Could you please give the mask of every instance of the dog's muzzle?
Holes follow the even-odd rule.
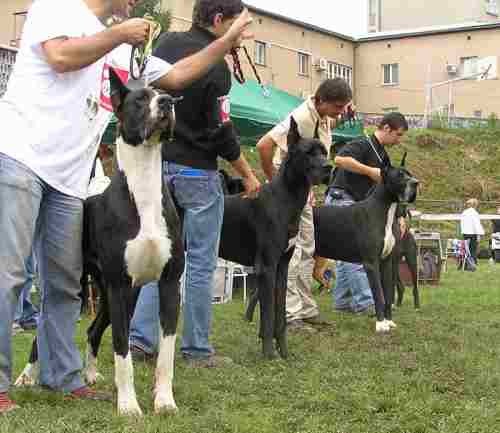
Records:
[[[403,201],[407,203],[411,203],[415,202],[416,198],[419,181],[415,178],[411,178],[408,182],[405,189],[403,198],[402,202]]]

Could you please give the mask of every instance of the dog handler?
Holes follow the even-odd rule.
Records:
[[[325,205],[346,206],[366,198],[373,185],[381,182],[381,168],[391,163],[385,148],[391,146],[399,144],[401,139],[408,128],[407,122],[403,115],[396,112],[385,114],[374,134],[369,137],[354,140],[343,147],[335,157],[336,173],[333,181],[328,190]],[[332,294],[336,310],[358,313],[367,312],[369,307],[373,305],[373,298],[367,276],[361,264],[336,261],[336,281]]]
[[[332,120],[344,111],[345,106],[352,100],[352,92],[348,84],[342,78],[326,79],[321,83],[314,95],[310,97],[297,108],[283,121],[262,137],[257,144],[262,166],[269,182],[278,170],[287,153],[287,137],[290,126],[290,116],[293,116],[297,123],[300,135],[306,138],[313,138],[317,124],[319,138],[329,153],[332,142]],[[320,319],[318,306],[312,295],[312,275],[314,264],[314,231],[312,207],[314,198],[311,190],[310,197],[301,215],[298,234],[294,252],[289,264],[286,303],[287,324],[289,329],[297,328],[311,330],[310,325],[322,325],[327,324]]]
[[[225,60],[220,60],[209,73],[182,92],[183,100],[176,104],[176,127],[173,141],[163,143],[164,181],[168,182],[182,214],[186,253],[183,316],[183,332],[181,348],[183,358],[189,367],[219,367],[231,362],[229,357],[216,355],[215,350],[209,340],[211,329],[213,281],[217,262],[224,207],[224,198],[217,168],[217,158],[220,157],[230,162],[233,167],[243,178],[246,195],[253,196],[259,191],[260,184],[240,150],[239,142],[229,118],[231,73]],[[196,0],[193,11],[193,26],[187,31],[166,34],[159,42],[154,54],[167,61],[173,62],[202,49],[215,41],[224,38],[232,23],[245,9],[241,0]],[[147,358],[155,354],[158,346],[158,291],[156,282],[142,288],[131,325],[130,339],[131,351],[136,359]]]
[[[0,100],[0,115],[3,131],[0,149],[0,415],[17,407],[7,394],[12,376],[11,328],[13,316],[26,274],[26,263],[34,244],[39,267],[41,298],[41,309],[38,327],[38,344],[41,386],[66,393],[73,398],[110,399],[110,395],[93,391],[84,385],[80,376],[81,359],[73,338],[80,309],[80,279],[82,268],[81,236],[83,200],[86,196],[90,175],[100,138],[111,115],[105,108],[109,100],[106,90],[106,63],[114,64],[113,50],[123,44],[138,45],[146,41],[151,23],[139,18],[127,19],[137,0],[36,0],[29,10],[16,63],[4,98]],[[198,53],[171,66],[165,62],[151,57],[147,76],[155,85],[168,89],[181,89],[205,73],[244,38],[249,37],[246,29],[252,20],[245,10],[223,36]],[[120,24],[107,29],[103,24],[112,14],[125,20]]]

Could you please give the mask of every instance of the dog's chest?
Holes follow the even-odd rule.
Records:
[[[395,239],[392,228],[396,211],[397,205],[396,203],[392,203],[388,210],[386,224],[385,229],[384,244],[381,256],[384,260],[388,256],[389,256],[393,249],[395,245]]]
[[[162,179],[161,148],[159,144],[153,145],[142,145],[135,147],[118,142],[118,157],[120,169],[124,171],[129,190],[138,212],[140,221],[140,227],[137,236],[127,242],[124,256],[127,272],[131,279],[133,286],[139,286],[151,281],[159,279],[165,265],[171,256],[171,242],[168,235],[168,229],[162,214]]]

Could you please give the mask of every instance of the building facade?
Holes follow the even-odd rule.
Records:
[[[500,87],[497,80],[455,80],[460,77],[472,74],[478,70],[478,63],[486,57],[496,56],[500,42],[500,22],[470,23],[431,27],[426,29],[392,31],[373,33],[357,39],[326,30],[259,9],[250,8],[255,21],[252,28],[255,38],[245,44],[263,82],[301,97],[312,94],[321,81],[327,77],[343,77],[353,86],[355,102],[359,112],[379,114],[392,110],[397,110],[409,115],[423,116],[429,106],[444,115],[486,119],[492,112],[500,118]],[[19,37],[21,31],[19,18],[30,4],[31,0],[5,0],[0,5],[0,15],[6,24],[2,28],[0,43],[7,46]],[[186,30],[192,25],[191,17],[194,0],[162,0],[162,6],[172,11],[172,21],[171,30]],[[240,52],[240,59],[245,76],[250,79],[255,77],[244,55]],[[429,94],[429,87],[439,83],[455,79],[454,84],[437,87]],[[391,0],[378,0],[380,6],[388,5]],[[456,0],[457,10],[461,7],[462,0]],[[479,2],[469,0],[474,4],[479,6]]]
[[[381,32],[424,27],[456,24],[475,21],[480,22],[498,21],[499,0],[455,0],[451,1],[435,0],[404,1],[400,0],[368,0],[368,32]]]
[[[353,86],[354,80],[354,39],[350,37],[313,26],[256,8],[250,7],[254,22],[252,28],[255,38],[245,44],[256,66],[258,72],[264,83],[272,85],[297,96],[303,97],[314,92],[321,81],[328,77],[341,77],[345,79]],[[186,30],[192,25],[192,18],[193,0],[163,0],[163,6],[172,11],[172,21],[171,30]],[[253,78],[253,73],[245,57],[240,54],[241,63],[246,77]]]

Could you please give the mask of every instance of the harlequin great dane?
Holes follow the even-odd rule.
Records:
[[[181,225],[174,202],[162,179],[161,145],[158,134],[162,131],[173,131],[175,120],[174,109],[175,99],[152,88],[129,90],[111,68],[110,73],[111,98],[114,111],[119,121],[119,136],[117,140],[118,169],[109,186],[102,194],[88,198],[84,204],[84,232],[83,236],[84,270],[83,282],[90,275],[99,288],[100,300],[97,316],[88,330],[88,349],[85,374],[88,384],[97,381],[97,356],[101,338],[106,328],[111,324],[115,364],[115,383],[117,388],[118,410],[119,414],[142,415],[135,393],[133,364],[129,348],[129,326],[141,286],[151,281],[159,280],[160,315],[160,345],[155,377],[154,404],[156,412],[177,410],[172,391],[176,331],[180,301],[180,279],[184,266],[184,250]],[[30,362],[16,382],[17,386],[36,382],[37,350],[34,342]]]

